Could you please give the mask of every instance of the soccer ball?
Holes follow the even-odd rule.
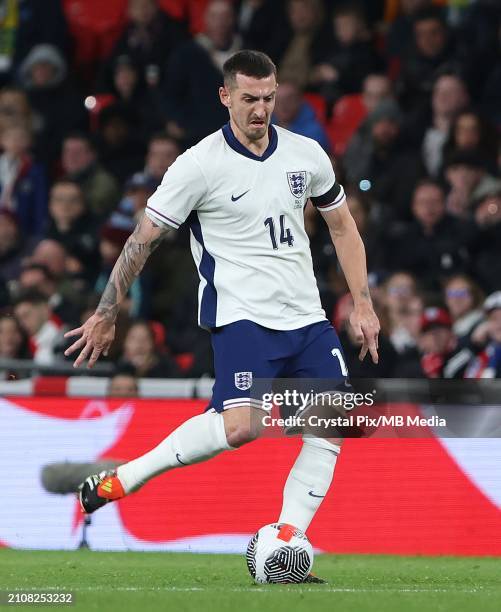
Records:
[[[302,531],[291,525],[274,523],[262,527],[251,539],[247,548],[246,557],[248,569],[253,579],[259,583],[302,583],[310,572],[313,564],[314,555],[312,546],[307,537]]]

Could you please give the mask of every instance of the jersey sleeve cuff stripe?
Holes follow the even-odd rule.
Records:
[[[251,398],[236,398],[232,399],[223,401],[223,409],[227,409],[237,407],[247,407],[262,408],[262,401]]]
[[[147,212],[151,212],[153,216],[157,216],[166,223],[177,229],[180,227],[181,223],[180,223],[169,217],[158,211],[152,207],[147,205],[146,210]]]
[[[335,182],[331,188],[327,192],[322,195],[318,196],[311,196],[311,201],[314,206],[317,207],[329,206],[337,200],[340,195],[345,192],[342,187],[339,183]]]

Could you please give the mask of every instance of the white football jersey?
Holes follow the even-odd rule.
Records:
[[[246,319],[271,329],[282,330],[296,329],[325,319],[313,270],[309,240],[304,227],[304,208],[309,197],[320,210],[331,210],[343,204],[346,199],[342,187],[337,183],[330,159],[317,142],[275,126],[270,126],[270,143],[262,157],[256,156],[239,142],[228,124],[219,131],[210,135],[180,156],[166,173],[161,184],[147,202],[146,213],[152,220],[177,228],[186,221],[191,228],[191,250],[200,275],[199,298],[199,322],[202,327],[211,328]]]

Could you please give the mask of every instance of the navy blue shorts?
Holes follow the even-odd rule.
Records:
[[[344,357],[336,331],[327,320],[321,321],[298,329],[284,331],[268,329],[248,320],[242,320],[212,330],[212,344],[214,353],[215,381],[211,402],[208,408],[221,412],[230,408],[248,406],[262,408],[253,392],[253,383],[258,379],[313,379],[336,380],[338,385],[343,384],[348,378]]]

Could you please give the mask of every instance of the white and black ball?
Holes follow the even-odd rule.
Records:
[[[275,523],[261,527],[251,539],[248,545],[246,555],[247,565],[252,578],[259,583],[302,583],[310,572],[313,564],[314,555],[312,546],[307,537],[302,531],[292,525]]]

